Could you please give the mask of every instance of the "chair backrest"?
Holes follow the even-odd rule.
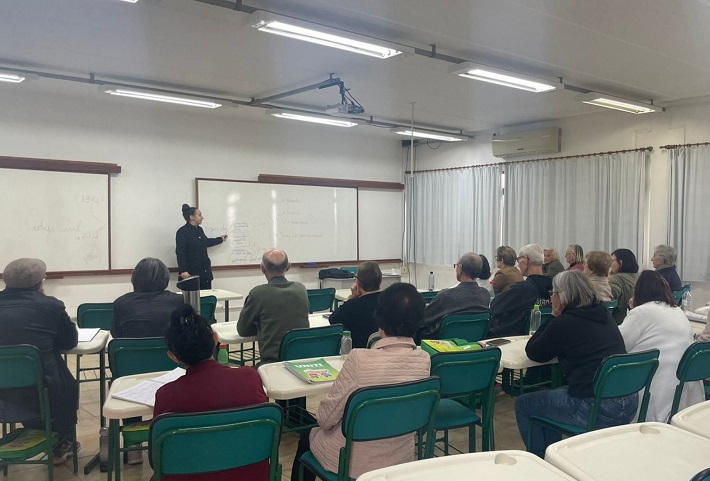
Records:
[[[351,394],[345,405],[342,426],[342,432],[346,440],[345,448],[340,451],[339,472],[346,479],[350,469],[350,461],[353,442],[374,440],[390,438],[416,432],[426,431],[425,459],[431,457],[434,445],[433,419],[439,400],[440,379],[436,377],[430,377],[417,381],[387,385],[360,388]]]
[[[209,321],[211,324],[215,322],[215,314],[217,303],[217,298],[214,296],[205,296],[200,298],[200,315]]]
[[[167,356],[168,349],[164,338],[152,337],[154,338],[124,338],[112,339],[108,345],[109,366],[114,379],[125,376],[151,372],[168,371],[180,366]]]
[[[358,272],[358,267],[340,267],[341,270],[352,273],[354,277],[355,276],[356,276]]]
[[[43,369],[39,351],[35,346],[29,345],[0,346],[0,389],[26,388],[36,386],[40,405],[40,415],[48,430],[50,421],[48,392],[44,385]],[[16,420],[6,420],[11,423]],[[0,420],[4,421],[0,416]]]
[[[706,468],[695,475],[689,480],[691,481],[706,481],[710,480],[710,468]]]
[[[681,306],[682,302],[682,298],[685,293],[689,291],[690,291],[691,286],[690,284],[686,284],[679,290],[675,291],[674,290],[672,294],[676,303],[677,306]]]
[[[645,351],[608,356],[601,363],[595,374],[594,383],[594,391],[595,401],[589,418],[588,431],[596,429],[597,417],[600,403],[603,399],[627,396],[644,390],[638,418],[639,423],[645,421],[650,393],[650,384],[658,366],[658,358],[660,353],[658,349],[653,349]]]
[[[676,388],[670,415],[671,417],[677,413],[685,382],[699,381],[710,377],[710,342],[697,342],[690,345],[683,354],[677,368],[676,375],[679,382]]]
[[[280,344],[279,357],[280,361],[288,361],[316,357],[334,356],[339,355],[342,336],[344,328],[342,324],[335,324],[329,326],[293,329],[287,332],[283,337]]]
[[[448,315],[442,318],[438,339],[464,339],[470,342],[478,341],[486,338],[490,325],[491,313],[486,312],[482,313],[464,313]]]
[[[618,306],[618,299],[614,300],[604,302],[605,307],[611,312],[617,308]]]
[[[481,393],[494,385],[501,358],[501,350],[496,346],[472,351],[437,353],[431,357],[431,376],[438,376],[441,380],[441,386],[440,393],[442,398]]]
[[[103,330],[110,330],[112,325],[114,308],[113,303],[85,303],[78,306],[77,311],[77,325],[81,328],[99,328]]]
[[[309,304],[309,313],[320,311],[332,310],[336,292],[335,288],[325,288],[323,289],[308,289],[307,292]]]
[[[431,303],[438,294],[441,291],[427,291],[423,292],[419,292],[421,296],[425,302],[425,304],[427,304]]]
[[[192,413],[172,413],[160,415],[151,421],[149,439],[149,461],[154,470],[155,481],[159,481],[166,475],[196,474],[222,471],[242,467],[266,460],[270,462],[270,480],[280,479],[278,454],[283,413],[281,407],[271,402],[237,409]]]

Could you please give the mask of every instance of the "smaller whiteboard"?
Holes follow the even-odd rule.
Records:
[[[84,271],[109,269],[109,202],[108,175],[11,169],[0,169],[0,200],[6,219],[5,227],[0,230],[0,269],[16,258],[29,257],[42,259],[47,265],[48,271]]]
[[[357,260],[357,191],[353,188],[341,188],[197,179],[198,205],[205,218],[202,226],[208,237],[216,237],[226,233],[228,237],[226,244],[211,248],[209,253],[213,266],[260,264],[263,253],[269,248],[276,247],[286,251],[292,263],[301,263]]]

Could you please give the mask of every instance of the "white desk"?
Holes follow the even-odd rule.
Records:
[[[265,364],[259,367],[258,372],[261,377],[266,393],[268,397],[277,400],[286,400],[326,393],[330,390],[333,382],[321,383],[309,383],[299,378],[291,372],[280,362]],[[341,371],[344,360],[341,356],[332,356],[323,358],[336,369]]]
[[[632,424],[598,430],[572,437],[551,445],[546,450],[545,460],[568,474],[578,481],[627,481],[631,480],[660,481],[688,480],[710,464],[710,440],[668,424],[652,423]]]
[[[225,318],[224,317],[225,322],[229,322],[229,300],[238,300],[243,299],[243,295],[239,293],[228,291],[221,289],[208,289],[206,290],[200,290],[200,297],[212,296],[216,297],[218,302],[224,302]],[[180,290],[175,292],[179,294],[183,294]]]
[[[318,280],[320,288],[328,288],[332,287],[338,290],[342,290],[349,289],[351,285],[355,282],[355,277],[350,278],[327,278]],[[383,274],[382,277],[381,288],[383,289],[393,284],[401,281],[401,275],[397,274]]]
[[[710,439],[710,401],[705,401],[689,407],[681,411],[674,415],[671,421],[672,425],[685,430]],[[710,454],[708,457],[708,464],[710,467]]]
[[[217,323],[212,325],[213,332],[217,334],[220,343],[229,344],[240,344],[257,341],[257,336],[240,336],[237,332],[237,321],[229,321],[231,322]],[[325,318],[323,313],[315,313],[313,314],[309,314],[309,323],[310,327],[320,327],[329,325],[329,321]]]
[[[473,453],[442,457],[406,463],[376,470],[366,473],[357,478],[357,481],[428,481],[435,479],[450,481],[468,481],[474,479],[497,481],[574,481],[574,479],[536,456],[523,451],[511,450]]]

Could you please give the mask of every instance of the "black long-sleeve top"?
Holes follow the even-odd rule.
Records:
[[[220,244],[224,241],[221,237],[213,238],[208,238],[200,226],[194,226],[188,222],[176,231],[176,251],[179,273],[187,272],[191,275],[199,275],[201,281],[210,281],[214,278],[211,269],[211,262],[207,253],[207,248],[216,245]]]

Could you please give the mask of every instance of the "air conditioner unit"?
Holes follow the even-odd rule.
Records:
[[[504,158],[524,155],[529,156],[534,155],[560,152],[560,144],[561,128],[548,128],[539,130],[518,132],[516,133],[500,135],[494,135],[492,142],[492,151],[494,156]]]

